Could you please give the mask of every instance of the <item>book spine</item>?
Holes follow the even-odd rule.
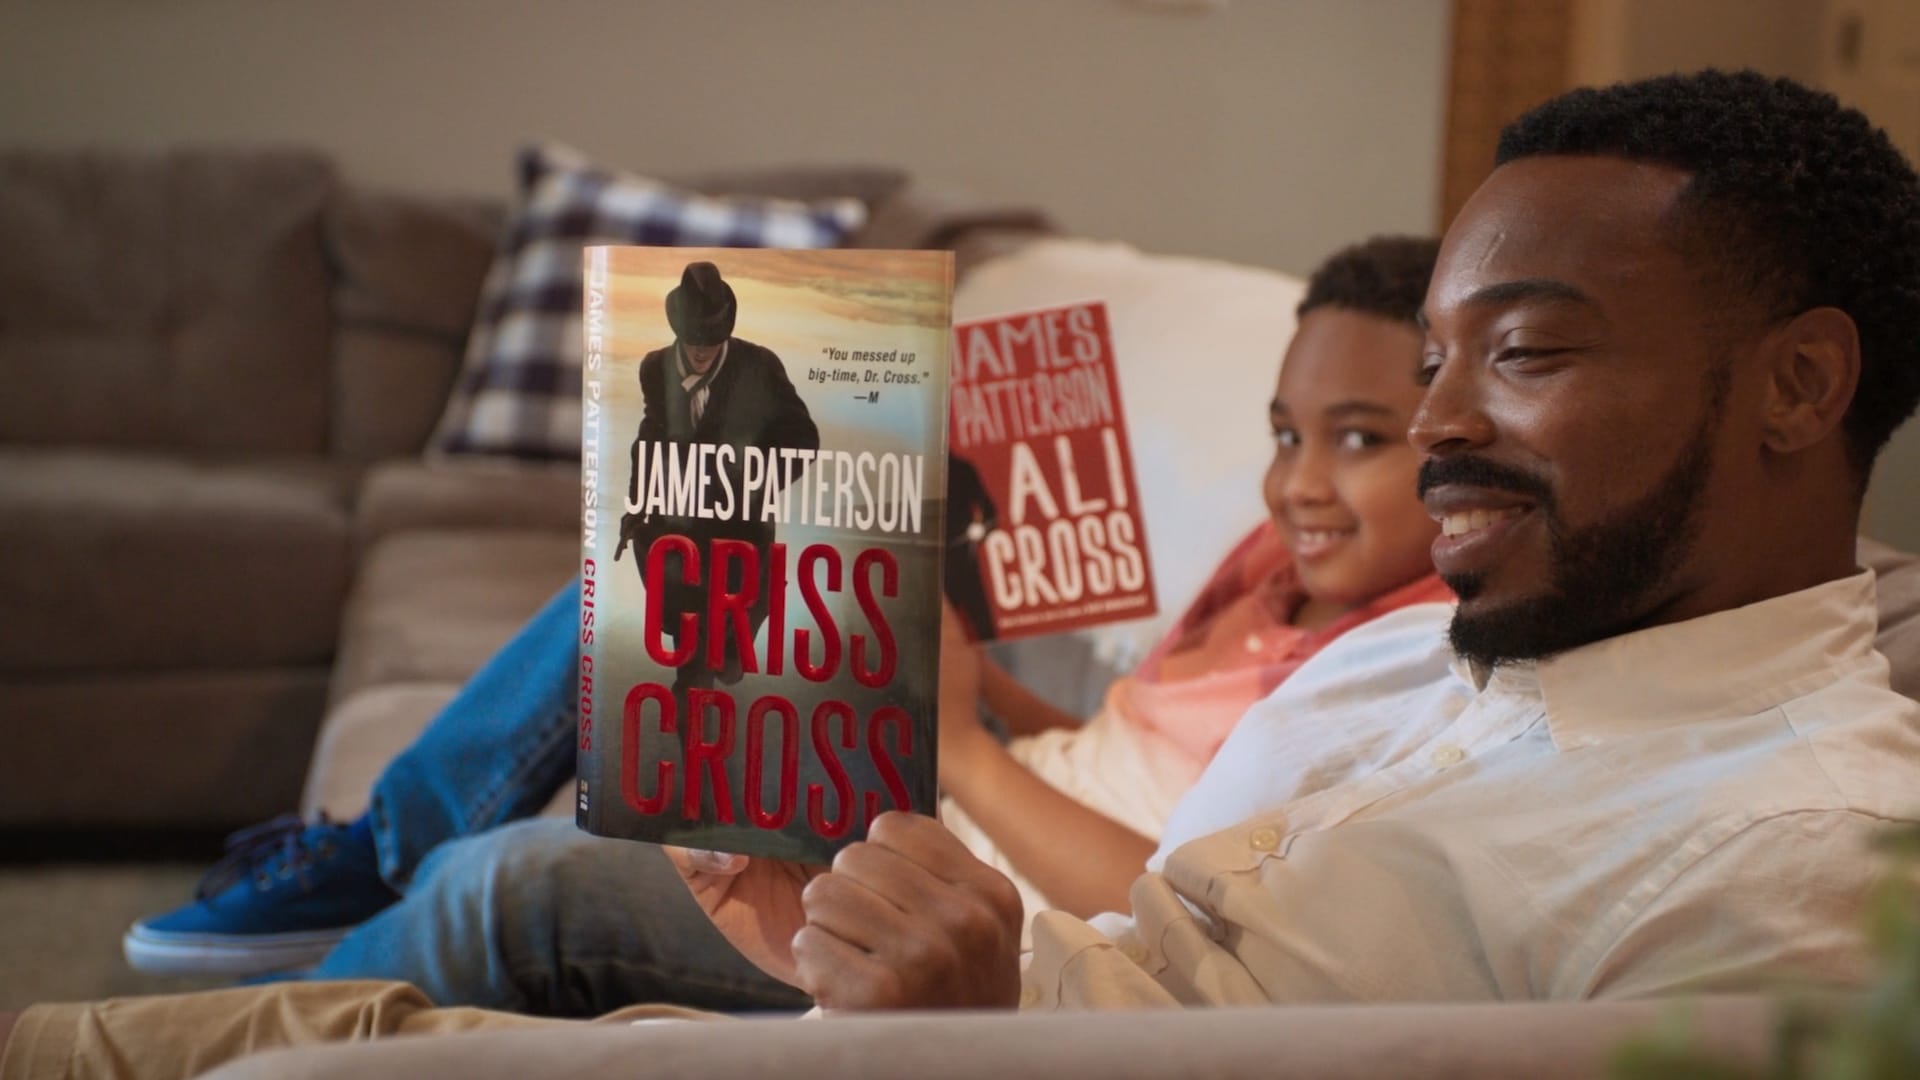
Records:
[[[599,832],[598,800],[604,797],[600,768],[604,695],[596,671],[600,654],[597,593],[603,530],[619,531],[620,507],[604,504],[600,462],[606,461],[602,382],[605,366],[607,273],[607,249],[590,246],[583,251],[583,302],[581,578],[579,657],[576,824],[585,831]]]

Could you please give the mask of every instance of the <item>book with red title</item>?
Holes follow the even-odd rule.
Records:
[[[1105,304],[1090,302],[969,321],[955,325],[952,369],[946,592],[974,640],[1017,638],[1151,616],[1157,609]]]
[[[889,809],[933,812],[944,525],[952,267],[950,253],[593,247],[585,255],[578,824],[597,835],[819,862],[864,836],[871,819]]]

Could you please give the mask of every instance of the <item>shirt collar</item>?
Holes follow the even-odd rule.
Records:
[[[1873,573],[1863,570],[1843,578],[1745,606],[1616,636],[1536,662],[1503,664],[1489,672],[1455,659],[1455,674],[1484,691],[1540,698],[1555,745],[1564,750],[1663,727],[1762,712],[1834,681],[1841,673],[1873,659],[1876,618]]]

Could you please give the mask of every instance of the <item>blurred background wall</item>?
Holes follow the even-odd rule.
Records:
[[[0,140],[120,144],[281,139],[330,149],[352,177],[382,183],[506,194],[513,148],[529,138],[561,138],[605,162],[644,172],[789,162],[867,162],[905,166],[923,178],[1046,209],[1073,232],[1304,272],[1330,249],[1372,231],[1432,228],[1449,9],[1433,0],[1227,0],[805,0],[0,0]]]
[[[904,166],[925,179],[1044,208],[1075,233],[1303,272],[1332,248],[1373,232],[1439,229],[1486,172],[1497,128],[1527,106],[1570,86],[1707,66],[1749,66],[1830,88],[1886,125],[1910,156],[1920,156],[1920,3],[1898,0],[1246,0],[733,0],[0,0],[0,141],[15,144],[300,143],[328,149],[352,179],[395,186],[508,195],[513,148],[532,138],[564,139],[606,163],[642,172],[760,164],[861,161]],[[1908,427],[1889,450],[1869,502],[1869,530],[1920,550],[1920,428]]]

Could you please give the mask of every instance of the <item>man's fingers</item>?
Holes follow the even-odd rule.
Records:
[[[869,829],[868,844],[896,852],[908,862],[947,883],[965,887],[980,894],[1003,916],[1018,921],[1023,917],[1023,906],[1017,890],[1003,874],[981,861],[955,836],[936,820],[919,815],[895,811],[878,816]]]
[[[980,871],[942,873],[912,861],[905,852],[870,840],[844,849],[835,860],[833,873],[811,883],[801,899],[809,923],[870,954],[887,971],[932,973],[963,969],[972,957],[992,954],[1019,925],[1022,904],[1004,876],[965,854]]]
[[[836,861],[836,871],[819,877],[808,883],[800,898],[809,924],[820,927],[852,945],[869,952],[877,951],[885,942],[901,933],[912,917],[911,909],[903,909],[899,900],[883,894],[858,877],[839,870]]]
[[[871,892],[900,915],[910,917],[925,913],[929,905],[936,903],[953,889],[953,884],[935,870],[915,862],[908,854],[883,844],[869,841],[844,848],[835,859],[830,877],[842,878]]]
[[[795,985],[815,999],[816,1004],[825,1009],[863,1009],[896,1007],[908,1001],[905,986],[898,974],[863,950],[821,927],[809,923],[793,936],[791,947],[796,966]]]
[[[1017,960],[1021,907],[1018,895],[1006,877],[980,861],[935,820],[895,812],[875,819],[867,840],[842,849],[829,873],[812,880],[798,898],[804,925],[783,942],[794,966],[793,982],[812,994],[823,1007],[841,1009],[937,1005],[1009,1005],[1018,995]]]
[[[949,875],[965,873],[969,865],[984,866],[961,841],[935,819],[903,811],[889,811],[876,817],[869,828],[867,842],[899,852],[915,864],[925,867],[945,880],[955,880]]]

